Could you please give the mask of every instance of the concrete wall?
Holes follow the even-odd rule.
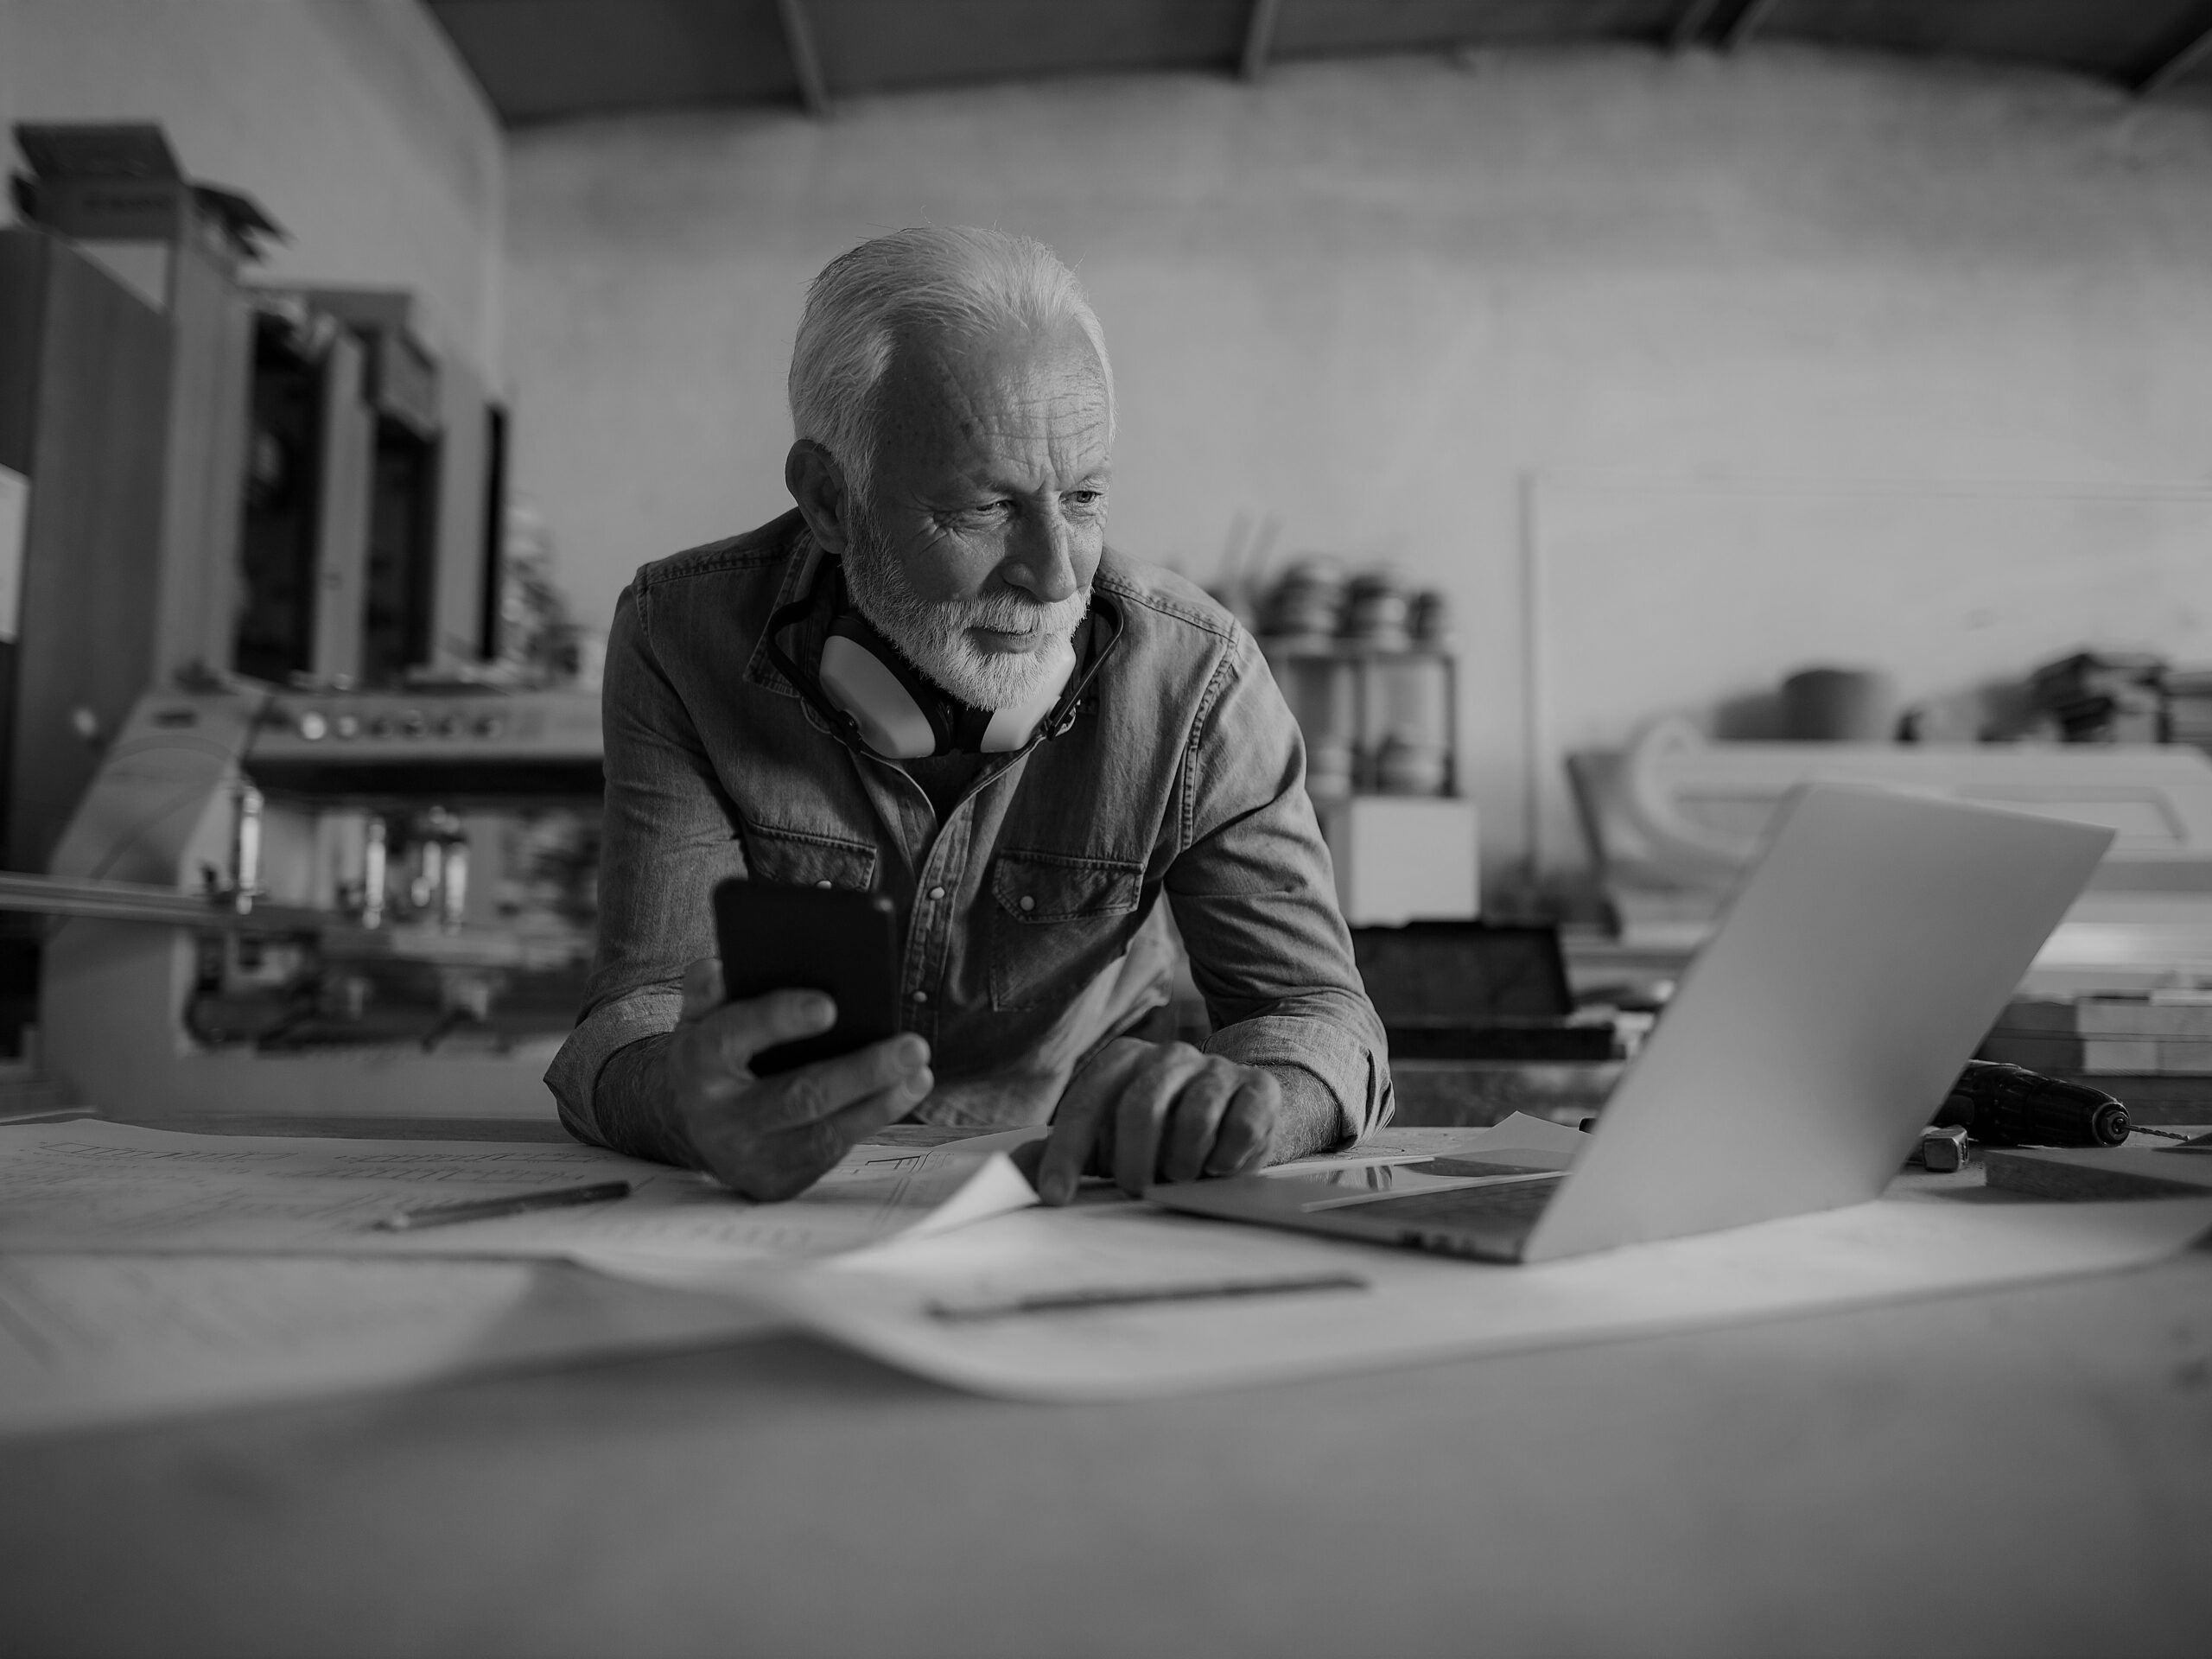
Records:
[[[1081,270],[1109,334],[1122,401],[1113,538],[1126,550],[1210,577],[1234,517],[1280,516],[1282,553],[1326,549],[1450,590],[1465,642],[1462,741],[1494,868],[1527,845],[1527,779],[1552,784],[1560,743],[1618,737],[1662,705],[1710,709],[1820,655],[1891,665],[1912,695],[1950,689],[2096,637],[2212,657],[2212,113],[2147,105],[2072,78],[1772,49],[1730,60],[1628,52],[1283,67],[1257,88],[1200,77],[1077,82],[868,100],[823,123],[763,113],[626,120],[519,133],[509,150],[508,356],[517,385],[517,481],[542,504],[582,610],[601,620],[636,563],[780,512],[785,359],[804,280],[833,254],[876,230],[924,219],[998,223],[1045,238]],[[1536,817],[1572,850],[1555,796]]]
[[[188,174],[251,194],[292,235],[257,271],[268,279],[407,287],[420,294],[442,349],[459,349],[488,370],[496,370],[502,337],[500,264],[504,154],[494,116],[449,44],[417,0],[0,0],[0,124],[41,120],[156,120]]]

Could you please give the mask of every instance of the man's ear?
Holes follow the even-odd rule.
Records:
[[[815,440],[802,438],[794,442],[786,456],[785,482],[818,547],[830,555],[842,557],[851,537],[854,502],[841,467],[826,448]]]

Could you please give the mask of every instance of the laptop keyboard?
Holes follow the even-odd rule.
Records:
[[[1554,1179],[1460,1189],[1379,1199],[1357,1205],[1355,1211],[1360,1217],[1414,1222],[1438,1221],[1484,1224],[1495,1222],[1533,1219],[1548,1204],[1558,1185]]]
[[[1400,1244],[1438,1252],[1494,1260],[1515,1260],[1519,1245],[1558,1189],[1556,1179],[1411,1195],[1376,1200],[1353,1207],[1350,1213],[1364,1222],[1380,1222],[1397,1229]]]

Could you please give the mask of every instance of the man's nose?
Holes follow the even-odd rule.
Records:
[[[1002,578],[1042,604],[1057,603],[1077,591],[1082,584],[1075,563],[1075,545],[1072,530],[1060,512],[1050,509],[1023,516],[1016,530],[1015,543],[1001,572]]]

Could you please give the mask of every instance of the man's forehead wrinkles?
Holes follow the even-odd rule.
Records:
[[[1046,493],[1076,486],[1097,475],[1107,457],[1110,400],[1095,353],[1086,339],[1032,334],[979,340],[910,341],[886,380],[881,413],[886,465],[924,499],[950,505],[970,494]]]

